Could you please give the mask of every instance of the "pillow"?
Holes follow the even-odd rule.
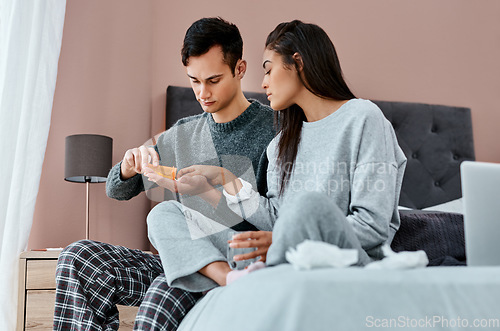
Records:
[[[428,211],[437,211],[455,213],[463,214],[463,204],[462,197],[458,199],[454,200],[441,204],[434,206],[428,207],[421,210]]]
[[[441,204],[421,209],[421,210],[428,211],[433,211],[446,212],[463,214],[463,204],[462,197],[458,199],[454,200]],[[419,210],[403,206],[398,206],[398,210]]]
[[[449,213],[415,210],[399,210],[401,222],[400,227],[396,233],[391,245],[392,249],[397,252],[402,251],[410,251],[425,250],[429,259],[429,266],[444,265],[465,265],[465,243],[464,234],[463,215],[456,213]]]

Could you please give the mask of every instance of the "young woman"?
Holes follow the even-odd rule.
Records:
[[[397,207],[406,159],[398,144],[392,127],[378,107],[370,101],[356,98],[345,83],[334,46],[326,33],[319,26],[296,21],[279,24],[268,36],[263,58],[265,76],[262,85],[277,116],[280,131],[267,148],[269,163],[267,175],[268,187],[267,197],[260,196],[249,184],[222,168],[196,165],[180,170],[179,178],[200,175],[204,175],[212,185],[223,185],[228,206],[236,213],[245,214],[245,219],[260,229],[273,228],[271,245],[267,253],[267,265],[286,263],[285,254],[287,250],[307,239],[327,242],[343,248],[356,248],[359,252],[359,266],[382,257],[382,246],[390,243],[400,223]],[[234,247],[244,247],[252,244],[247,241],[232,242]]]

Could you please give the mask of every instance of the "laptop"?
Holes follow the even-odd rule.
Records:
[[[500,164],[468,161],[464,161],[461,165],[461,178],[464,209],[465,242],[466,250],[467,265],[472,266],[489,266],[500,265]]]

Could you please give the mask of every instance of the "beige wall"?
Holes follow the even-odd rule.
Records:
[[[64,182],[64,137],[76,133],[98,133],[114,137],[114,162],[118,162],[127,148],[141,144],[152,135],[163,130],[166,86],[171,85],[189,86],[179,54],[184,34],[191,23],[200,17],[221,16],[237,24],[241,30],[245,44],[244,55],[250,65],[242,86],[246,90],[259,91],[262,75],[261,58],[265,37],[280,22],[297,18],[320,25],[327,31],[335,43],[348,83],[359,97],[386,100],[410,101],[472,107],[476,154],[478,160],[500,163],[500,130],[496,129],[500,121],[500,23],[500,3],[496,0],[471,1],[447,0],[402,1],[398,0],[300,1],[263,1],[195,0],[188,2],[160,0],[145,1],[91,0],[84,1],[68,0],[66,20],[51,127],[29,248],[64,246],[84,236],[84,211],[85,185]],[[140,248],[147,248],[145,216],[151,204],[142,196],[127,202],[117,202],[105,197],[103,184],[91,185],[91,237],[98,240]]]
[[[68,0],[50,131],[29,244],[29,248],[55,247],[64,246],[85,236],[85,184],[64,182],[64,159],[65,137],[72,134],[91,133],[107,135],[113,138],[113,163],[119,162],[126,149],[144,143],[151,135],[151,46],[152,42],[151,5],[150,1],[134,1]],[[140,249],[148,247],[145,222],[145,217],[150,206],[149,202],[143,195],[125,203],[109,199],[105,194],[105,184],[90,184],[90,238]]]

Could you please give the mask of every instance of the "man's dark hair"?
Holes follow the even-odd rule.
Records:
[[[243,47],[243,41],[238,28],[233,24],[219,17],[214,18],[203,18],[193,23],[186,32],[181,52],[183,65],[187,66],[189,62],[189,58],[193,56],[200,56],[208,52],[214,46],[220,46],[222,49],[224,62],[229,65],[233,75],[235,74],[235,68],[238,60],[242,59]]]

